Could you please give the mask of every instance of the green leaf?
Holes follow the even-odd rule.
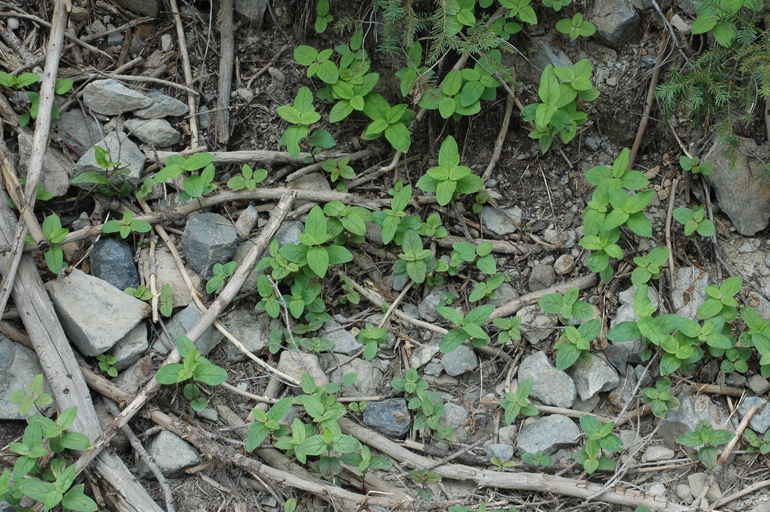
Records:
[[[465,342],[468,338],[468,334],[460,327],[457,327],[450,330],[444,337],[440,343],[440,351],[443,353],[448,353],[453,351]]]
[[[309,248],[307,251],[307,262],[309,267],[321,278],[325,277],[329,264],[329,256],[326,248],[314,246]]]

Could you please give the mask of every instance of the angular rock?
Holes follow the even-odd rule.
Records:
[[[294,350],[284,350],[280,356],[278,367],[279,370],[300,380],[302,374],[306,374],[310,375],[318,386],[324,386],[330,382],[325,371],[321,368],[318,358],[315,354],[311,354]]]
[[[530,397],[537,399],[548,405],[569,408],[575,400],[576,394],[575,384],[568,374],[552,366],[548,356],[541,350],[521,360],[519,371],[519,382],[531,378],[533,382]]]
[[[474,351],[466,345],[461,345],[453,351],[443,355],[441,363],[447,374],[451,376],[456,376],[474,370],[478,365],[478,359]]]
[[[691,492],[695,496],[699,496],[706,486],[709,478],[708,473],[693,473],[687,476]],[[708,502],[712,504],[719,500],[723,494],[715,481],[706,493],[705,497]]]
[[[522,317],[522,326],[526,326],[526,329],[522,329],[522,335],[531,345],[537,345],[548,338],[554,332],[558,322],[556,315],[547,314],[542,311],[537,304],[525,307],[515,314]]]
[[[642,458],[642,462],[654,462],[673,459],[675,454],[674,451],[667,447],[654,445],[648,448],[645,452]]]
[[[552,265],[540,264],[536,264],[533,268],[528,282],[530,293],[548,288],[554,284],[556,279],[556,275]]]
[[[70,339],[85,356],[95,356],[109,350],[141,321],[149,312],[149,305],[125,293],[106,282],[76,269],[68,276],[50,281],[45,284],[65,332]]]
[[[553,454],[560,449],[575,446],[578,442],[580,431],[573,421],[562,415],[551,415],[522,426],[517,438],[517,449],[522,452],[533,453],[540,451],[547,455]]]
[[[282,326],[280,320],[271,318],[266,314],[258,314],[253,307],[237,307],[222,317],[221,322],[233,336],[237,339],[253,354],[259,356],[263,354],[269,345],[270,339],[269,335],[271,330]],[[228,343],[226,349],[226,360],[234,362],[241,362],[248,358],[241,350],[232,343]]]
[[[770,382],[759,374],[754,374],[747,379],[748,385],[753,392],[759,395],[763,394],[770,390]]]
[[[125,179],[136,187],[141,181],[141,175],[146,159],[144,153],[139,150],[138,146],[122,133],[110,132],[97,145],[107,150],[112,161],[120,162],[124,168],[128,168],[129,174],[114,173],[110,179],[113,184],[119,188]],[[96,163],[95,150],[91,148],[81,157],[75,165],[72,172],[72,179],[84,172],[90,171],[105,175],[106,171]],[[93,183],[79,183],[73,185],[82,189],[89,189],[93,187]]]
[[[177,117],[186,115],[189,111],[189,107],[183,102],[154,90],[144,94],[152,100],[152,104],[148,107],[139,110],[135,110],[134,114],[141,119],[154,119],[168,117]]]
[[[149,357],[144,357],[121,372],[112,382],[125,392],[131,395],[135,395],[154,374],[154,372],[151,367]]]
[[[481,219],[483,227],[494,233],[501,236],[513,233],[518,229],[517,224],[520,223],[523,213],[520,207],[514,207],[505,209],[501,209],[491,206],[483,206],[481,214]]]
[[[462,442],[467,439],[470,431],[468,426],[470,414],[466,408],[450,402],[444,403],[444,413],[439,421],[441,425],[447,427],[453,431],[458,441]]]
[[[364,410],[363,419],[364,424],[383,435],[390,438],[400,439],[407,435],[411,427],[411,418],[406,401],[402,398],[394,398],[376,402],[369,402],[367,406]]]
[[[298,244],[301,242],[297,236],[304,233],[304,224],[299,221],[290,221],[282,224],[280,228],[276,232],[274,239],[279,243],[279,247],[283,247],[289,244]]]
[[[508,283],[504,283],[495,291],[498,296],[494,299],[490,299],[488,302],[496,307],[500,307],[516,299],[520,296],[518,292]]]
[[[260,27],[263,21],[264,14],[267,6],[267,0],[235,0],[234,8],[235,12],[244,17],[249,21],[249,26]]]
[[[568,254],[563,254],[554,262],[554,270],[557,275],[566,275],[570,273],[574,270],[576,264],[575,259],[572,255]]]
[[[512,445],[499,443],[494,443],[483,447],[485,448],[485,452],[488,457],[493,457],[503,461],[510,460],[513,458],[514,450]]]
[[[673,306],[676,313],[686,318],[693,320],[697,320],[697,310],[708,297],[705,292],[706,287],[711,281],[709,273],[695,267],[682,267],[676,270],[675,279],[675,286],[671,293]]]
[[[599,393],[608,391],[616,387],[620,381],[617,373],[607,361],[595,354],[591,354],[591,358],[590,362],[579,360],[572,369],[571,376],[580,398],[585,401],[590,399]]]
[[[41,180],[47,191],[51,193],[54,197],[59,197],[65,194],[69,188],[70,174],[72,167],[72,162],[70,158],[54,147],[51,146],[47,148],[43,158],[43,168],[46,171],[42,173]],[[32,151],[32,145],[33,137],[25,132],[21,132],[18,136],[19,146],[20,168],[22,172],[22,177],[26,177],[28,161]]]
[[[341,382],[343,376],[350,373],[358,375],[355,382],[352,385],[345,388],[347,396],[371,396],[377,394],[383,378],[383,373],[375,367],[373,363],[362,358],[357,358],[345,364],[330,374],[330,380],[333,382]]]
[[[180,141],[181,137],[178,131],[173,128],[169,122],[163,119],[152,119],[148,120],[134,119],[125,120],[124,126],[129,131],[129,135],[133,135],[144,142],[160,147],[167,147],[172,146]]]
[[[683,434],[694,430],[700,420],[708,420],[715,429],[722,429],[733,430],[729,416],[707,396],[702,394],[692,397],[688,394],[683,394],[676,397],[680,400],[680,408],[668,412],[666,418],[662,420],[659,430],[659,435],[671,449],[677,449],[676,439]]]
[[[409,359],[410,367],[418,369],[428,363],[435,355],[439,353],[439,344],[425,344],[427,345],[420,346],[413,350]]]
[[[111,284],[120,290],[130,287],[136,288],[140,284],[138,272],[134,263],[133,252],[131,248],[127,243],[111,238],[103,238],[96,242],[90,255],[91,274]]]
[[[326,191],[330,191],[331,187],[328,180],[325,175],[319,172],[315,172],[303,176],[289,183],[288,188],[299,190],[320,191],[318,190]],[[305,204],[309,201],[297,201],[297,205]]]
[[[146,324],[142,321],[121,339],[117,342],[110,352],[117,360],[113,366],[118,370],[124,370],[137,361],[146,352],[149,347],[148,337]]]
[[[235,228],[237,233],[240,238],[244,239],[248,238],[251,232],[257,224],[258,218],[258,213],[256,209],[253,205],[249,205],[246,209],[242,210],[235,224]]]
[[[745,236],[752,236],[766,227],[770,218],[770,185],[764,184],[756,178],[764,170],[765,162],[750,155],[758,154],[757,144],[751,139],[738,138],[739,144],[734,153],[734,166],[731,162],[732,156],[726,145],[715,144],[703,159],[713,165],[713,173],[706,178],[715,190],[719,207],[725,212],[739,232]]]
[[[765,406],[761,412],[757,412],[751,419],[748,426],[758,434],[764,434],[770,427],[770,408],[766,399],[759,397],[747,397],[742,403],[739,408],[739,412],[742,417],[746,415],[751,407],[754,406],[760,407]]]
[[[173,300],[174,308],[185,307],[192,303],[192,297],[186,285],[181,272],[171,252],[164,246],[157,246],[154,252],[154,258],[156,277],[156,288],[159,293],[166,284],[170,285],[173,291]],[[142,249],[141,256],[144,275],[150,275],[150,253],[149,249]],[[195,272],[190,275],[193,286],[198,292],[203,293],[205,289],[201,278]]]
[[[609,345],[605,351],[605,355],[610,363],[621,372],[625,371],[626,363],[640,363],[639,353],[645,348],[645,342],[640,338],[626,342],[616,342],[610,341]],[[615,317],[611,320],[610,327],[613,328],[619,324],[626,321],[636,322],[640,319],[635,313],[631,304],[623,304],[617,309]]]
[[[163,475],[168,478],[183,476],[185,470],[200,464],[203,460],[198,453],[192,446],[177,435],[167,430],[163,430],[148,443],[147,451],[156,464]],[[155,478],[144,460],[140,459],[137,465],[136,471],[141,478]]]
[[[214,213],[197,213],[189,216],[187,221],[182,239],[183,250],[188,263],[193,269],[206,279],[211,279],[213,266],[218,263],[226,263],[234,255],[238,239],[237,234],[231,222],[221,215]]]
[[[116,2],[123,7],[141,15],[152,17],[157,17],[159,13],[161,1],[157,0],[116,0]]]
[[[596,0],[592,13],[589,19],[596,27],[596,37],[606,45],[618,50],[634,36],[640,25],[640,18],[633,6],[630,2],[619,2],[611,0]]]
[[[24,418],[19,414],[19,406],[8,399],[9,394],[18,390],[27,390],[29,385],[36,375],[43,374],[38,358],[34,351],[12,341],[0,333],[0,420],[16,420]],[[53,396],[53,392],[45,377],[42,391]],[[55,408],[55,402],[41,409],[44,414],[52,412]],[[34,406],[24,417],[41,413]]]
[[[152,100],[145,95],[137,91],[132,90],[117,80],[111,79],[93,81],[85,87],[83,93],[83,101],[86,106],[97,113],[107,115],[115,115],[134,110],[148,107],[152,104]]]
[[[93,402],[94,408],[100,425],[104,430],[114,418],[101,398],[102,397],[97,396],[93,398]],[[123,430],[119,430],[110,441],[109,446],[116,450],[121,450],[128,445],[128,439],[122,431]]]
[[[440,304],[442,295],[449,293],[454,293],[456,298],[457,294],[453,286],[435,286],[431,291],[420,303],[418,307],[421,317],[428,322],[435,322],[442,318],[437,310]]]
[[[330,339],[335,344],[333,352],[342,354],[351,355],[362,349],[363,345],[359,343],[354,335],[344,328],[334,319],[327,321],[320,333],[318,337]]]
[[[199,320],[202,315],[196,304],[193,303],[177,313],[166,323],[166,330],[172,339],[164,335],[159,337],[157,341],[153,344],[153,349],[162,353],[168,353],[174,347],[179,336],[185,336]],[[195,345],[203,356],[207,356],[212,349],[223,339],[223,335],[210,325],[197,340],[194,340]]]

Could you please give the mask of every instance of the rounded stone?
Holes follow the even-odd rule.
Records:
[[[364,424],[387,437],[394,438],[402,438],[407,435],[411,427],[411,420],[406,401],[402,398],[396,398],[375,402],[369,402],[368,406],[365,408],[363,418]]]

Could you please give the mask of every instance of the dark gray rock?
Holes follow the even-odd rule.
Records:
[[[271,330],[275,328],[281,328],[282,324],[280,320],[271,318],[266,314],[258,314],[253,307],[237,307],[221,318],[222,323],[232,335],[242,343],[247,350],[258,356],[262,355],[267,348],[270,340],[269,335]],[[228,343],[226,349],[226,357],[228,361],[237,362],[246,360],[247,356],[237,347],[233,343]]]
[[[608,391],[616,387],[619,383],[619,378],[617,373],[607,361],[595,354],[591,354],[591,360],[587,362],[581,360],[576,363],[571,373],[572,380],[574,381],[577,392],[583,401],[587,401],[599,393]]]
[[[378,432],[386,437],[400,439],[407,435],[411,427],[410,413],[408,409],[406,401],[402,398],[386,399],[379,402],[370,402],[364,410],[363,419],[364,424]]]
[[[429,322],[435,322],[442,318],[437,311],[441,300],[441,296],[449,292],[454,293],[456,298],[458,296],[454,287],[441,285],[443,286],[435,286],[431,291],[420,303],[418,307],[419,309],[420,317]]]
[[[152,100],[145,95],[137,91],[132,90],[117,80],[111,79],[93,81],[85,87],[83,93],[83,101],[86,106],[97,113],[107,115],[115,115],[134,110],[148,107],[152,104]]]
[[[169,122],[163,119],[152,119],[148,120],[136,119],[130,119],[125,121],[124,125],[130,134],[147,143],[160,147],[167,147],[172,146],[180,141],[181,137],[178,131],[173,128]]]
[[[267,4],[267,0],[235,0],[235,4],[234,6],[235,12],[244,17],[249,21],[250,26],[260,27],[262,23]]]
[[[513,233],[518,229],[517,224],[520,223],[523,213],[520,207],[515,207],[504,209],[499,209],[493,206],[483,206],[481,214],[481,219],[483,227],[501,236]]]
[[[141,175],[146,159],[144,154],[135,143],[122,133],[110,132],[97,145],[107,150],[112,160],[120,163],[129,170],[129,174],[112,173],[111,181],[115,186],[120,187],[125,179],[136,187],[142,179]],[[72,172],[72,179],[84,172],[90,171],[105,175],[106,171],[96,163],[95,150],[91,148],[81,157],[75,165]],[[83,189],[91,189],[94,185],[90,183],[78,183],[73,186]]]
[[[176,343],[177,337],[185,335],[195,326],[200,319],[202,315],[196,304],[193,303],[188,306],[174,315],[167,323],[166,330],[172,339],[164,335],[160,337],[153,345],[153,349],[164,354],[170,352]],[[204,357],[212,350],[223,339],[223,335],[210,325],[199,338],[193,342]]]
[[[141,15],[152,17],[157,17],[159,13],[161,1],[157,0],[116,0],[117,3],[123,7]]]
[[[117,370],[124,370],[137,361],[147,350],[149,346],[146,323],[141,322],[120,340],[115,345],[110,351],[110,354],[114,356],[117,360],[114,366]]]
[[[8,400],[9,393],[19,390],[26,390],[35,376],[43,373],[37,356],[34,351],[12,341],[0,333],[0,420],[17,420],[22,418],[19,413],[19,406]],[[51,388],[46,379],[44,379],[43,391],[53,396]],[[54,410],[56,402],[43,408],[42,412],[46,414]],[[34,406],[25,417],[41,413]]]
[[[575,400],[576,394],[575,384],[568,374],[552,366],[548,357],[542,350],[522,359],[519,369],[519,382],[532,378],[533,384],[530,396],[548,405],[569,408]]]
[[[589,19],[596,27],[596,37],[606,45],[618,50],[633,38],[640,26],[640,18],[633,6],[630,2],[610,0],[596,0],[593,10]]]
[[[75,269],[68,277],[51,280],[45,285],[67,336],[76,345],[83,355],[95,356],[109,350],[141,321],[149,312],[149,305],[125,293],[104,281]]]
[[[134,263],[132,249],[127,243],[110,238],[102,238],[94,244],[90,257],[92,275],[108,282],[120,290],[130,287],[136,288],[140,284],[138,272]]]
[[[580,431],[573,421],[562,415],[550,415],[523,426],[517,437],[517,449],[526,453],[535,453],[540,451],[549,456],[560,449],[577,445],[580,435]]]
[[[452,430],[456,437],[458,442],[463,442],[467,440],[470,434],[469,423],[470,414],[465,407],[449,402],[444,404],[444,413],[439,423]]]
[[[715,144],[703,159],[713,165],[713,173],[705,178],[714,188],[719,206],[730,219],[738,231],[745,236],[752,236],[766,227],[770,218],[770,186],[759,181],[756,177],[764,173],[765,162],[751,155],[757,154],[758,150],[756,143],[751,139],[738,138],[739,146],[732,155],[727,145]]]
[[[83,153],[102,140],[102,127],[100,122],[93,117],[84,115],[79,108],[66,111],[60,114],[60,119],[56,121],[55,128],[58,135],[69,144]]]
[[[184,470],[195,466],[201,463],[202,459],[196,450],[179,436],[167,430],[163,430],[148,443],[147,452],[154,461],[163,475],[168,478],[183,476]],[[140,459],[136,468],[138,475],[142,478],[155,478],[144,460]]]
[[[234,226],[227,218],[215,213],[197,213],[189,216],[187,221],[182,239],[183,250],[188,263],[193,269],[207,279],[212,278],[212,270],[215,264],[228,262],[236,250],[238,239]]]
[[[290,221],[282,224],[280,228],[277,230],[274,238],[278,243],[280,247],[293,243],[297,244],[301,243],[297,235],[304,233],[304,224],[299,221]]]
[[[152,119],[168,117],[177,117],[186,115],[189,110],[188,106],[183,102],[168,96],[158,91],[148,91],[145,95],[152,100],[152,104],[148,107],[137,110],[133,113],[138,117],[144,119]]]
[[[478,359],[474,351],[466,345],[462,345],[453,351],[443,355],[441,363],[447,374],[451,376],[456,376],[474,370],[478,365]]]
[[[552,265],[540,264],[536,264],[533,268],[528,282],[529,288],[531,292],[542,290],[548,288],[554,284],[556,279],[556,274]]]

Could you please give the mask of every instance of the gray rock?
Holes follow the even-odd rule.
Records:
[[[513,233],[518,229],[517,224],[521,223],[522,212],[521,208],[515,207],[504,209],[499,209],[493,206],[483,206],[481,214],[481,219],[483,227],[494,233],[501,236]]]
[[[107,408],[101,397],[97,396],[93,398],[94,409],[96,413],[99,423],[103,430],[110,424],[114,417]],[[110,447],[116,450],[123,450],[128,444],[128,439],[122,431],[123,430],[118,430],[116,434],[112,438],[109,443]]]
[[[152,100],[145,95],[137,91],[131,89],[114,79],[108,79],[93,81],[85,87],[83,93],[83,101],[86,106],[95,112],[106,115],[115,115],[134,110],[148,107],[152,104]]]
[[[182,245],[185,256],[189,265],[206,279],[210,279],[212,275],[212,270],[215,264],[228,262],[235,252],[238,240],[237,234],[231,222],[221,215],[214,213],[197,213],[189,216],[187,221],[182,239]]]
[[[585,137],[584,141],[589,150],[595,152],[600,149],[603,142],[602,138],[598,136],[590,136]]]
[[[553,225],[550,225],[543,234],[543,237],[546,242],[569,249],[575,246],[577,239],[577,234],[575,230],[565,230],[559,229]]]
[[[167,248],[158,246],[154,252],[154,262],[156,278],[156,287],[158,294],[167,283],[173,289],[173,300],[174,308],[185,307],[192,303],[192,297],[179,268],[173,256]],[[149,249],[142,249],[141,255],[143,264],[143,271],[145,275],[150,275],[150,263],[151,261]],[[194,288],[200,293],[204,293],[205,289],[201,278],[195,273],[190,273],[190,277]]]
[[[688,482],[693,496],[699,496],[706,486],[709,476],[707,473],[693,473],[687,476]],[[706,493],[705,497],[708,502],[712,504],[721,498],[722,493],[717,483],[715,481]]]
[[[189,111],[188,106],[183,102],[168,96],[158,91],[152,91],[146,92],[146,96],[152,100],[152,104],[149,107],[137,110],[133,113],[138,117],[144,119],[152,119],[168,117],[177,117],[186,115]]]
[[[542,311],[538,305],[535,304],[521,309],[515,314],[522,317],[522,335],[531,345],[537,345],[548,338],[555,331],[554,327],[559,323],[556,315],[547,314]]]
[[[764,502],[758,504],[749,512],[770,512],[770,501],[764,501]]]
[[[660,496],[665,496],[667,492],[665,485],[661,483],[655,483],[650,485],[647,492],[650,494]]]
[[[279,319],[272,319],[266,314],[257,314],[253,307],[243,307],[239,306],[224,316],[221,321],[230,333],[243,344],[245,348],[255,355],[261,356],[267,348],[270,340],[269,335],[271,330],[275,328],[281,328],[282,324]],[[234,362],[246,361],[247,356],[237,347],[233,343],[228,343],[226,349],[226,360]]]
[[[514,54],[509,57],[507,53],[504,53],[503,62],[510,58],[514,67],[517,71],[517,78],[526,83],[538,83],[541,75],[541,71],[549,64],[555,67],[572,67],[573,63],[569,56],[562,50],[556,42],[554,36],[559,37],[561,34],[547,34],[542,37],[533,37],[528,41],[528,46],[533,51],[525,57]]]
[[[137,119],[130,119],[125,121],[124,125],[130,134],[149,144],[152,144],[159,147],[167,147],[175,145],[180,141],[181,137],[178,131],[173,128],[169,122],[164,119],[151,119],[147,120]]]
[[[237,13],[248,20],[250,26],[260,27],[262,23],[267,4],[267,0],[235,0],[234,8]]]
[[[496,307],[500,307],[516,299],[520,296],[513,286],[508,283],[504,283],[496,290],[497,298],[489,300],[489,303]]]
[[[153,345],[153,349],[162,353],[167,353],[174,347],[179,336],[185,336],[200,319],[202,315],[196,304],[193,303],[177,313],[166,323],[166,330],[171,337],[170,341],[166,335],[160,337]],[[203,356],[207,356],[212,349],[223,339],[223,335],[210,325],[197,340],[194,340],[195,345]]]
[[[601,399],[601,395],[597,394],[584,401],[578,395],[575,399],[571,407],[573,409],[582,412],[588,413],[593,411],[598,405]]]
[[[366,229],[366,233],[365,237],[367,241],[380,246],[383,245],[382,232],[382,228],[378,225],[373,222],[365,222]]]
[[[607,361],[595,354],[591,354],[591,358],[590,362],[579,360],[575,365],[571,374],[572,380],[574,381],[577,392],[582,400],[586,401],[593,397],[598,393],[608,391],[616,387],[620,381],[617,373]]]
[[[252,271],[248,276],[241,287],[240,293],[257,293],[258,287],[258,277],[265,272],[263,271]],[[237,245],[236,250],[231,259],[233,261],[237,262],[239,267],[241,266],[250,249],[254,247],[253,242],[246,240]],[[263,256],[267,255],[266,252]]]
[[[317,191],[321,190],[326,191],[330,191],[331,187],[328,180],[325,175],[319,172],[315,172],[302,176],[296,180],[292,181],[288,184],[288,188],[299,190],[306,190]],[[309,202],[303,200],[295,202],[298,205],[306,204]]]
[[[466,345],[462,345],[453,351],[443,355],[441,363],[447,374],[451,376],[456,376],[474,370],[478,365],[478,359],[474,351]]]
[[[556,275],[553,266],[544,264],[536,264],[533,268],[528,283],[530,291],[533,292],[545,289],[553,285],[556,279]]]
[[[640,25],[640,18],[630,2],[619,2],[611,0],[597,0],[594,5],[590,20],[596,27],[596,37],[606,45],[618,50],[634,36]]]
[[[523,426],[517,437],[517,450],[526,453],[535,453],[540,451],[549,456],[560,449],[577,445],[580,431],[573,421],[562,415],[550,415]]]
[[[557,258],[553,266],[554,270],[557,275],[566,275],[570,273],[574,270],[576,264],[575,259],[572,255],[568,254],[563,254]]]
[[[125,392],[131,395],[135,395],[154,374],[150,366],[149,358],[145,357],[130,366],[119,374],[112,382]]]
[[[147,350],[149,346],[146,323],[141,322],[128,333],[122,339],[117,342],[110,352],[117,360],[113,366],[118,370],[124,370],[137,361]]]
[[[680,402],[680,408],[669,411],[665,419],[661,421],[659,432],[660,436],[670,448],[677,449],[676,439],[683,434],[694,430],[700,420],[708,420],[714,428],[732,430],[729,416],[706,395],[701,394],[693,398],[688,394],[682,394],[677,397]]]
[[[258,218],[258,213],[256,209],[253,205],[249,205],[248,207],[242,210],[235,224],[235,228],[237,233],[240,238],[244,239],[248,238],[252,230],[256,226]]]
[[[168,52],[172,50],[173,48],[173,38],[170,34],[166,33],[161,36],[161,48],[163,52]]]
[[[631,286],[618,294],[618,299],[621,304],[627,304],[632,305],[633,303],[634,297],[638,289],[638,286]],[[660,302],[657,293],[653,287],[648,287],[648,297],[654,306],[658,309]]]
[[[444,404],[444,414],[439,421],[441,425],[445,426],[453,431],[458,442],[463,442],[468,439],[470,431],[468,426],[470,414],[465,407],[449,402]]]
[[[168,430],[163,430],[148,443],[147,452],[154,461],[163,475],[168,478],[183,476],[185,470],[200,464],[203,460],[194,448],[180,437]],[[136,471],[141,478],[155,478],[144,460],[140,459],[137,465]]]
[[[770,390],[770,382],[759,374],[754,374],[747,379],[748,385],[753,392],[759,395],[763,394]]]
[[[102,238],[94,244],[90,257],[92,275],[108,282],[120,290],[130,287],[136,288],[140,284],[138,272],[134,263],[133,252],[128,244],[112,238]]]
[[[369,402],[368,406],[364,409],[363,419],[363,423],[386,437],[398,439],[407,435],[411,428],[411,420],[406,401],[402,398],[394,398],[376,402]]]
[[[503,461],[511,460],[513,456],[514,452],[513,446],[509,444],[495,443],[485,446],[485,452],[487,456],[491,458],[493,457]]]
[[[752,156],[758,152],[757,144],[751,139],[738,138],[739,144],[732,156],[726,145],[715,144],[703,159],[713,165],[713,173],[705,178],[714,188],[719,206],[728,216],[738,231],[745,236],[750,236],[767,227],[770,216],[770,186],[759,182],[756,177],[764,170],[764,161]],[[734,157],[734,166],[730,163]]]
[[[621,372],[625,371],[626,363],[640,363],[639,353],[644,349],[645,343],[640,337],[635,340],[624,342],[616,342],[610,341],[609,345],[605,351],[605,355],[610,363]],[[615,317],[611,320],[610,327],[613,328],[619,324],[626,321],[637,322],[640,318],[634,313],[633,308],[630,304],[623,304],[617,309]]]
[[[575,384],[568,374],[552,366],[545,352],[539,351],[521,360],[519,371],[519,382],[531,378],[533,382],[530,396],[548,405],[570,408],[576,397],[576,389]]]
[[[160,0],[116,0],[117,3],[123,7],[141,15],[152,17],[157,17],[160,9]]]
[[[454,293],[455,297],[458,297],[454,287],[441,285],[443,286],[435,286],[431,291],[420,303],[418,307],[421,317],[428,322],[435,322],[442,318],[437,311],[441,300],[441,296],[449,292]]]
[[[8,400],[9,393],[19,390],[27,390],[29,385],[36,375],[43,374],[38,358],[34,351],[12,341],[0,333],[0,420],[17,420],[22,418],[19,413],[19,406]],[[53,392],[45,377],[42,391],[52,396]],[[55,402],[43,408],[42,413],[47,414],[55,410]],[[25,417],[41,413],[34,406]]]
[[[516,425],[508,425],[500,428],[498,432],[498,436],[500,443],[509,444],[514,445],[515,443],[518,432],[518,429]]]
[[[341,382],[343,376],[351,373],[357,375],[356,381],[350,386],[344,389],[347,396],[371,396],[376,395],[383,380],[383,374],[373,363],[362,358],[357,358],[345,364],[330,374],[330,380],[333,382]]]
[[[106,282],[75,269],[69,276],[50,281],[45,284],[65,332],[71,341],[76,345],[83,355],[95,356],[109,350],[141,321],[149,312],[149,305],[125,293]]]
[[[613,405],[621,410],[625,405],[634,400],[635,400],[636,396],[633,392],[638,382],[638,376],[631,365],[627,365],[624,370],[620,372],[623,376],[618,385],[609,392],[608,399]]]
[[[289,244],[299,244],[300,242],[298,235],[304,233],[304,224],[299,221],[290,221],[282,224],[280,228],[276,232],[274,239],[279,243],[279,247],[283,247]]]
[[[342,354],[351,355],[362,349],[363,345],[357,341],[355,336],[347,330],[342,327],[339,323],[332,319],[327,322],[318,337],[330,339],[335,345],[333,352]]]
[[[684,317],[694,320],[698,320],[697,313],[698,309],[708,297],[705,292],[705,288],[711,281],[709,273],[695,267],[682,267],[676,270],[675,279],[675,286],[671,293],[672,297],[672,302],[675,312]]]
[[[136,187],[142,179],[141,174],[147,157],[139,150],[138,146],[122,133],[111,132],[101,141],[97,145],[107,150],[112,161],[119,162],[129,170],[129,174],[112,173],[111,181],[115,186],[120,187],[125,179]],[[90,171],[105,175],[106,171],[96,163],[95,150],[91,148],[81,157],[75,165],[72,172],[72,179],[84,172]],[[78,183],[73,186],[83,189],[90,189],[95,185],[88,183]]]
[[[439,353],[439,344],[428,344],[426,345],[420,346],[413,350],[409,359],[410,367],[418,369],[428,363],[435,355]]]
[[[91,116],[87,116],[79,109],[72,109],[60,114],[60,119],[56,121],[55,127],[57,135],[82,153],[83,153],[103,139],[102,125],[98,120]]]
[[[675,490],[676,495],[682,500],[686,502],[691,502],[694,498],[691,491],[690,486],[686,484],[681,483],[676,485]]]
[[[647,449],[642,457],[642,462],[653,462],[673,459],[675,454],[674,451],[667,447],[654,445]]]
[[[318,386],[324,386],[330,382],[325,371],[321,368],[318,358],[315,354],[311,354],[294,350],[284,350],[280,356],[278,367],[279,370],[300,380],[302,374],[307,374],[312,377]]]
[[[72,162],[70,158],[54,147],[48,146],[43,157],[43,168],[46,171],[42,173],[41,180],[47,191],[51,193],[54,197],[59,197],[66,194],[69,188],[70,176],[70,171],[72,168]],[[22,177],[26,177],[27,168],[33,145],[33,136],[25,132],[20,132],[18,136],[19,146],[19,166],[22,173]]]
[[[747,397],[741,404],[738,410],[742,417],[746,415],[751,407],[755,405],[759,407],[765,406],[763,410],[752,417],[749,423],[749,427],[757,433],[762,434],[766,432],[770,427],[770,406],[765,405],[769,403],[766,399],[758,397]]]

